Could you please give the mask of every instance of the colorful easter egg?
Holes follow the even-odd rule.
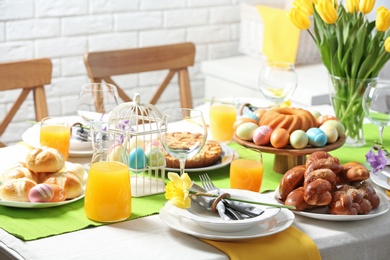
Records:
[[[256,120],[255,120],[251,118],[245,117],[241,117],[237,119],[236,120],[233,125],[233,130],[235,131],[239,125],[240,125],[247,122],[251,122],[257,124]]]
[[[29,191],[28,198],[30,202],[50,202],[54,195],[54,191],[51,185],[41,183],[43,184],[38,184],[35,186]]]
[[[128,165],[133,169],[141,169],[145,168],[146,164],[146,158],[145,153],[142,148],[137,147],[133,149],[130,152],[128,160]]]
[[[290,136],[290,143],[292,147],[296,149],[300,149],[305,148],[308,143],[308,137],[305,131],[301,130],[296,130],[292,132]]]
[[[141,150],[145,150],[145,144],[142,138],[136,136],[132,136],[128,142],[127,145],[127,149],[128,151],[132,151],[133,149],[137,147],[143,149]]]
[[[322,115],[316,119],[317,123],[317,125],[318,127],[322,125],[325,122],[329,120],[338,120],[335,116],[331,115]]]
[[[257,123],[247,122],[238,126],[236,130],[236,135],[241,139],[246,140],[248,141],[253,139],[253,134],[254,132],[258,127]]]
[[[310,129],[306,131],[307,137],[308,135],[310,145],[311,145],[314,147],[322,147],[326,145],[327,141],[327,137],[325,133],[322,130],[318,128],[310,128]]]
[[[151,146],[146,149],[145,153],[147,160],[147,165],[152,166],[163,166],[165,163],[165,157],[163,152],[156,146]]]
[[[54,191],[54,195],[50,202],[57,202],[64,201],[67,197],[67,192],[62,188],[59,185],[55,184],[50,184],[52,187]]]
[[[325,121],[322,125],[329,125],[335,127],[338,133],[339,138],[340,137],[344,135],[345,135],[345,128],[344,126],[340,121],[336,120],[329,120]]]
[[[328,124],[327,124],[320,126],[320,129],[326,134],[327,138],[327,143],[333,143],[337,141],[338,137],[338,132],[336,128]]]
[[[265,145],[269,143],[270,142],[270,138],[273,131],[274,130],[270,127],[266,125],[262,125],[255,130],[253,136],[253,142],[257,145]]]
[[[271,145],[276,148],[282,148],[286,146],[288,144],[289,140],[289,133],[286,129],[282,128],[277,128],[275,129],[274,129],[271,135],[270,140]]]
[[[114,161],[123,162],[122,157],[123,150],[124,150],[122,145],[118,144],[112,146],[109,152],[109,159],[110,161]]]

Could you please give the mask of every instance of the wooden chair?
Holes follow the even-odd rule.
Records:
[[[94,52],[86,53],[84,57],[85,64],[90,80],[95,83],[104,82],[115,85],[118,89],[118,93],[121,99],[126,102],[133,101],[113,80],[112,76],[163,70],[169,70],[167,75],[153,95],[149,103],[155,105],[158,100],[175,74],[178,73],[180,98],[181,102],[181,107],[191,108],[193,107],[190,83],[188,72],[188,67],[194,65],[195,47],[194,43],[182,43],[159,46],[139,48],[110,51]]]
[[[31,91],[33,94],[35,113],[35,120],[38,121],[48,116],[48,110],[44,85],[51,84],[52,72],[52,64],[50,59],[45,58],[41,59],[36,59],[21,61],[4,63],[0,63],[0,91],[22,89],[20,94],[0,124],[0,136],[1,136]],[[5,144],[0,142],[0,147],[5,146]]]

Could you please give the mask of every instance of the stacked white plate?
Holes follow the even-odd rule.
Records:
[[[160,217],[162,221],[175,230],[192,235],[197,237],[215,240],[234,240],[247,239],[271,235],[282,231],[291,226],[295,218],[293,213],[286,209],[275,208],[266,206],[254,205],[264,210],[263,214],[257,217],[249,219],[225,221],[220,218],[218,214],[208,211],[204,208],[197,205],[193,205],[188,209],[177,208],[169,202],[160,210]],[[224,189],[224,192],[230,193],[231,197],[245,200],[256,201],[276,204],[275,200],[267,196],[262,194],[244,190],[228,189]]]

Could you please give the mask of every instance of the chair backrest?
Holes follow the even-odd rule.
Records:
[[[91,81],[96,83],[101,82],[111,83],[117,87],[120,98],[126,102],[133,101],[113,80],[112,77],[113,76],[162,70],[168,70],[168,74],[153,95],[149,103],[155,105],[174,75],[178,72],[178,78],[181,107],[191,108],[193,107],[190,83],[188,72],[188,67],[194,65],[195,47],[194,43],[182,43],[159,46],[139,48],[119,50],[85,53],[84,60],[88,75]]]
[[[0,124],[0,136],[1,136],[31,91],[32,91],[34,103],[36,122],[48,116],[48,110],[44,85],[51,84],[52,72],[52,64],[51,59],[43,58],[41,59],[36,59],[21,61],[2,63],[0,63],[0,91],[21,89],[21,93],[13,104],[3,120]],[[0,142],[0,147],[5,145]]]

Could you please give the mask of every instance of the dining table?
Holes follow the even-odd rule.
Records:
[[[83,212],[83,199],[61,206],[44,209],[26,208],[16,208],[0,205],[0,259],[158,259],[230,259],[230,255],[211,244],[206,242],[202,237],[179,231],[167,225],[158,213],[168,203],[163,193],[148,196],[133,197],[133,210],[130,218],[116,223],[95,223],[87,219]],[[293,227],[309,237],[315,244],[322,259],[390,259],[390,211],[386,211],[373,217],[351,219],[321,218],[294,213]],[[372,147],[378,136],[378,128],[367,121],[364,127],[366,145],[362,147],[348,147],[344,146],[329,152],[343,163],[350,161],[358,161],[367,165],[365,155]],[[278,186],[283,175],[273,171],[274,154],[263,153],[264,175],[260,193],[277,201]],[[206,170],[192,170],[188,172],[192,180],[199,183],[199,175],[207,172],[219,189],[229,188],[229,163]],[[0,149],[0,172],[16,161],[23,161],[30,148],[23,142]],[[233,140],[226,144],[229,150],[242,157],[255,151],[244,147]],[[75,155],[71,154],[68,161],[73,163],[88,164],[91,160],[91,154]],[[389,199],[384,188],[370,181],[380,196],[383,204],[388,209]],[[390,132],[385,129],[383,143],[385,147],[390,147]],[[251,240],[241,239],[237,241],[231,240],[227,241],[232,244],[245,246],[246,242]],[[262,259],[261,252],[254,253],[245,259]],[[330,105],[311,108],[320,111],[330,111]],[[282,252],[284,244],[277,246]]]

